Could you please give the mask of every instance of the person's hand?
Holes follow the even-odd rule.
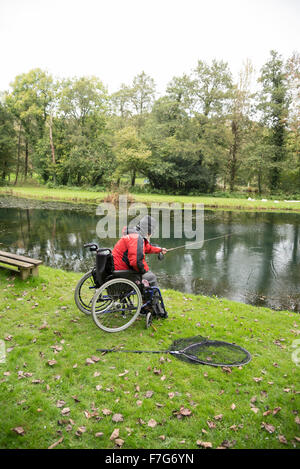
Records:
[[[164,256],[167,252],[167,249],[166,248],[162,248],[162,251],[161,251]]]

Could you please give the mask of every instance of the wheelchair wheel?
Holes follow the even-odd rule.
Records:
[[[93,274],[93,270],[88,271],[79,281],[76,286],[74,296],[75,302],[80,311],[81,311],[87,315],[91,315],[92,309],[92,303],[93,297],[96,291],[97,287],[95,283]],[[108,302],[104,303],[102,302],[97,304],[96,310],[99,311],[109,304]]]
[[[137,285],[133,282],[131,280],[119,278],[110,280],[102,285],[96,292],[92,301],[92,316],[95,323],[98,327],[107,332],[118,332],[124,330],[132,324],[138,316],[140,312],[142,304],[142,298],[141,293]],[[103,302],[104,307],[99,310],[98,304]]]

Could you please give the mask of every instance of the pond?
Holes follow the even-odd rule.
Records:
[[[150,268],[156,273],[161,287],[176,289],[183,292],[217,296],[255,305],[266,306],[276,309],[288,309],[300,312],[300,213],[273,213],[221,211],[205,210],[204,219],[204,233],[205,239],[231,234],[206,243],[199,249],[181,249],[168,253],[163,261],[159,261],[156,256],[147,256]],[[94,256],[82,246],[88,242],[95,242],[107,247],[112,247],[117,239],[100,240],[96,233],[96,226],[100,217],[96,215],[96,207],[88,205],[52,202],[45,202],[0,196],[0,249],[1,249],[42,259],[45,265],[72,271],[87,271],[93,264]],[[172,230],[170,239],[156,239],[152,241],[167,248],[183,245],[185,240],[172,237]]]

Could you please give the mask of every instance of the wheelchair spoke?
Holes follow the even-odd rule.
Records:
[[[122,330],[129,326],[136,318],[140,311],[142,302],[141,298],[141,294],[137,286],[132,282],[126,279],[115,279],[109,281],[100,288],[93,300],[93,319],[98,326],[104,330],[111,332]],[[98,311],[94,309],[100,299],[105,299],[110,297],[110,303],[99,310]]]

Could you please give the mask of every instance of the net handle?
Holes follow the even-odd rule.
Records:
[[[163,350],[164,351],[159,351],[141,350],[132,350],[114,349],[97,349],[97,351],[104,353],[114,352],[133,353],[152,353],[156,354],[167,353],[173,353],[173,351]],[[175,353],[173,354],[177,354],[176,350]]]

